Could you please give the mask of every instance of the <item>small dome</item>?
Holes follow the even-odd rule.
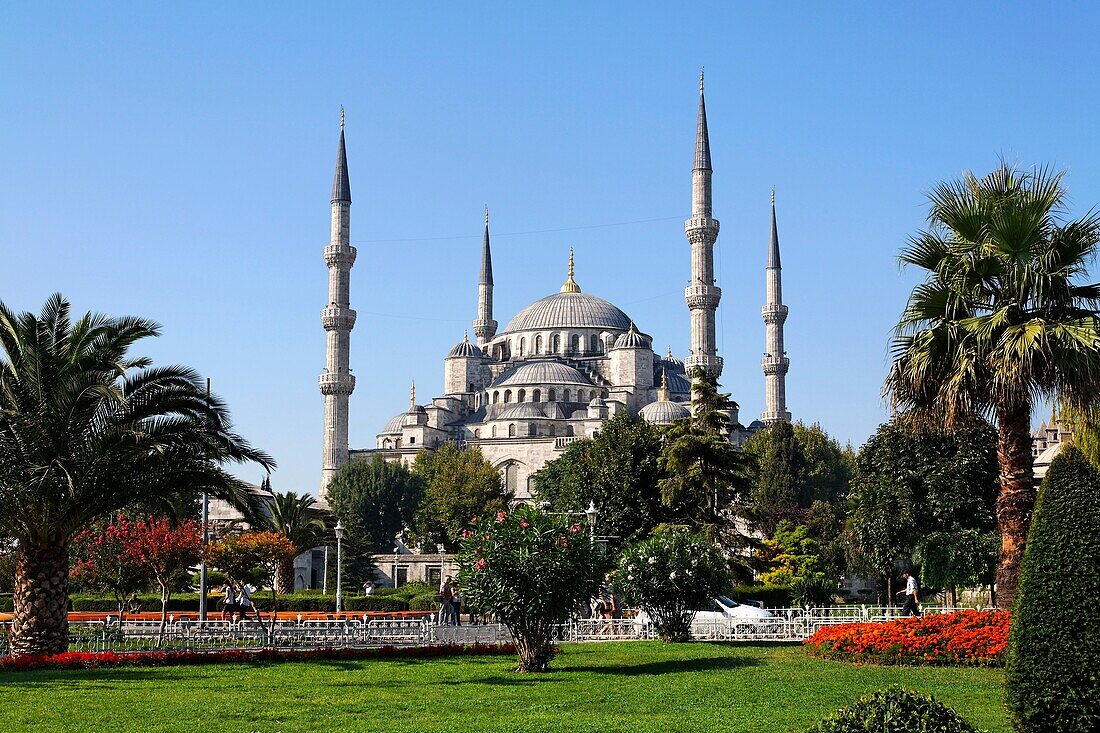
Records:
[[[591,381],[580,372],[574,368],[556,361],[535,361],[525,363],[514,369],[503,373],[491,386],[532,385],[568,385],[575,384],[591,386]]]
[[[475,345],[469,342],[468,333],[464,336],[463,341],[455,345],[449,352],[446,358],[478,358],[484,356],[484,353]]]
[[[748,427],[750,429],[762,429],[766,427],[765,423],[758,419],[751,422]]]
[[[408,415],[408,413],[403,412],[390,419],[378,434],[379,435],[390,435],[399,434],[402,432],[402,428]]]
[[[628,332],[616,340],[612,348],[613,349],[642,348],[649,348],[649,342],[646,337],[636,331],[633,321],[631,322]]]
[[[421,414],[426,413],[425,407],[421,405],[412,405],[409,410],[407,414],[413,415],[414,414]]]
[[[588,406],[591,407],[605,407],[606,405],[605,401],[601,398],[597,396],[591,400]]]
[[[690,417],[690,412],[687,407],[680,403],[669,401],[658,401],[644,406],[640,411],[640,416],[648,422],[659,425],[666,425],[684,418]]]
[[[666,354],[663,360],[664,363],[673,369],[682,369],[685,363],[674,356],[671,350],[671,346],[669,346]]]
[[[505,420],[539,418],[545,418],[546,416],[542,409],[533,404],[525,403],[521,403],[509,407],[499,414],[496,419]]]

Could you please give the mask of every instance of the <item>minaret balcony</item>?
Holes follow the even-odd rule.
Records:
[[[322,394],[327,396],[332,395],[350,395],[354,391],[355,383],[355,375],[326,372],[321,373],[318,381],[319,387]]]
[[[760,363],[763,371],[766,376],[780,375],[784,375],[788,372],[789,366],[789,359],[786,357],[781,357],[765,356]]]
[[[349,308],[345,308],[337,306],[331,306],[324,308],[321,312],[321,319],[323,326],[326,331],[349,331],[353,329],[356,321],[356,311]]]
[[[328,244],[324,249],[324,258],[328,267],[343,267],[350,268],[355,263],[357,252],[356,248],[350,245],[342,244]]]
[[[700,367],[710,376],[717,377],[721,374],[723,367],[723,358],[713,355],[707,355],[691,354],[684,359],[685,370],[690,378],[691,369],[696,367]]]
[[[715,219],[706,217],[698,217],[689,219],[685,221],[685,232],[690,243],[693,244],[712,244],[716,241],[720,227],[719,221]]]
[[[785,422],[790,423],[792,419],[791,413],[787,411],[766,411],[761,414],[760,420],[767,425],[771,425],[780,422]]]
[[[769,325],[779,324],[783,324],[787,318],[788,314],[788,306],[781,304],[768,304],[762,307],[761,312],[764,322]]]
[[[685,290],[685,299],[690,310],[704,309],[705,310],[716,310],[720,301],[722,291],[718,286],[698,284],[687,287]]]

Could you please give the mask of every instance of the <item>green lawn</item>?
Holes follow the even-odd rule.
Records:
[[[594,732],[693,731],[772,733],[803,730],[830,711],[873,689],[897,683],[936,695],[981,729],[1009,733],[1002,703],[1002,671],[985,669],[859,667],[807,658],[798,647],[638,643],[567,645],[555,662],[556,671],[540,676],[517,675],[512,657],[474,657],[427,660],[401,660],[46,672],[0,675],[0,731],[232,731],[236,733],[294,731],[445,731],[449,733],[480,733],[484,731],[590,731]]]

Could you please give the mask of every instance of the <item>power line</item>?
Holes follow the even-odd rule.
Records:
[[[538,234],[597,229],[659,222],[682,219],[681,215],[630,221],[538,230],[501,233],[492,233],[493,238],[533,235]],[[352,240],[355,244],[440,241],[472,239],[479,239],[483,236],[480,234],[425,237]]]

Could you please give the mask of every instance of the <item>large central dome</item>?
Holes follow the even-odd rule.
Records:
[[[501,333],[509,333],[550,329],[577,328],[603,329],[625,331],[629,329],[631,319],[622,311],[611,303],[594,296],[578,292],[561,292],[538,300],[523,309],[509,322]]]

